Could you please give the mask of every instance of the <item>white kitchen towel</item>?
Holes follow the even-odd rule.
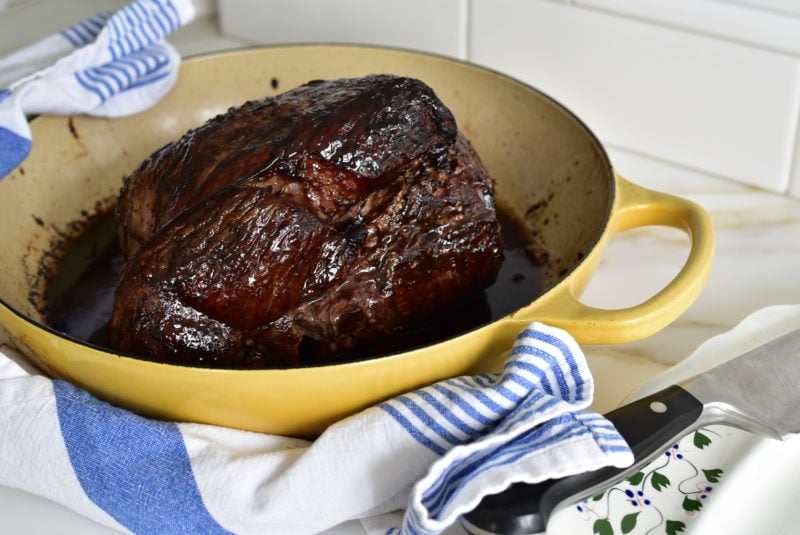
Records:
[[[33,143],[27,117],[38,114],[66,115],[83,113],[103,117],[116,117],[133,114],[151,106],[163,97],[174,85],[180,60],[179,53],[164,39],[167,35],[191,21],[196,13],[191,0],[136,0],[113,14],[103,13],[88,18],[41,40],[0,60],[0,180],[27,157]]]
[[[439,534],[483,497],[518,481],[534,482],[607,466],[628,466],[633,460],[630,449],[608,420],[585,409],[593,397],[593,381],[580,348],[567,332],[535,322],[519,334],[501,373],[450,379],[387,401],[333,425],[314,442],[198,424],[149,420],[102,402],[68,383],[33,375],[15,363],[23,360],[7,340],[0,339],[0,483],[52,499],[96,521],[123,531],[143,534],[216,533],[317,533],[351,519],[360,519],[369,533]],[[404,517],[384,514],[404,509]]]

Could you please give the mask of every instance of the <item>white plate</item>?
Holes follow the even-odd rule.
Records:
[[[642,471],[640,475],[613,487],[595,497],[556,513],[550,521],[550,533],[559,534],[683,534],[795,534],[800,528],[800,507],[796,507],[800,489],[796,476],[800,471],[800,437],[783,442],[759,437],[728,427],[716,425],[704,428],[683,438]],[[800,305],[771,306],[752,314],[730,331],[708,340],[682,362],[658,375],[633,394],[630,399],[637,399],[715,366],[800,326]]]

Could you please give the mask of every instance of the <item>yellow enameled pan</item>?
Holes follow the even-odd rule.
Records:
[[[107,400],[149,416],[173,420],[202,422],[272,433],[312,437],[336,420],[389,397],[449,376],[494,369],[520,329],[533,319],[568,329],[583,344],[619,343],[648,337],[673,321],[697,298],[709,273],[713,251],[713,230],[706,212],[689,201],[638,187],[616,174],[598,140],[573,114],[543,93],[501,74],[456,60],[401,50],[354,46],[309,45],[250,49],[190,59],[183,63],[177,85],[165,99],[151,109],[131,117],[111,120],[82,117],[40,117],[32,122],[34,147],[28,159],[0,184],[0,320],[27,356],[52,375],[72,382]],[[242,102],[287,90],[310,80],[360,76],[375,73],[411,75],[429,84],[450,108],[497,182],[497,201],[518,218],[548,255],[543,294],[510,314],[458,336],[420,348],[370,360],[296,369],[246,371],[192,368],[155,363],[120,354],[65,336],[43,324],[41,291],[55,252],[88,216],[112,208],[124,176],[150,152],[212,116]],[[664,225],[684,230],[691,238],[691,250],[683,268],[665,288],[641,304],[622,310],[603,310],[584,305],[578,300],[611,237],[626,229],[647,225]]]

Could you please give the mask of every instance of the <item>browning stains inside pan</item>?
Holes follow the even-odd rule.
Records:
[[[54,272],[47,282],[43,300],[45,320],[49,326],[75,339],[108,349],[106,326],[111,313],[117,277],[123,261],[118,244],[113,211],[95,218],[83,233],[78,236],[65,248],[66,253],[58,259]],[[339,356],[339,360],[351,360],[375,357],[404,351],[443,341],[499,319],[534,301],[544,290],[542,255],[533,256],[521,228],[500,210],[500,219],[504,232],[505,260],[494,284],[485,290],[471,294],[439,311],[435,316],[422,321],[378,342],[362,346]]]

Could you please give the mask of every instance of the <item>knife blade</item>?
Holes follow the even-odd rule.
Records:
[[[499,493],[485,497],[476,508],[461,518],[462,526],[473,535],[526,535],[545,531],[548,520],[558,509],[592,496],[630,477],[686,434],[706,425],[721,424],[781,440],[800,432],[800,328],[693,377],[612,411],[606,415],[626,440],[634,453],[634,463],[625,470],[611,467],[535,484],[518,483]]]

